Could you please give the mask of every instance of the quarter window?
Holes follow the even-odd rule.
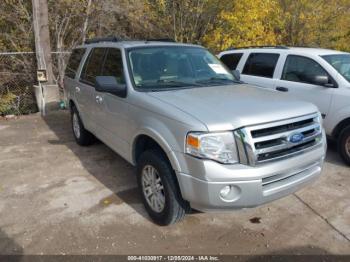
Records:
[[[124,84],[125,83],[123,71],[123,64],[120,50],[115,48],[110,48],[109,50],[108,48],[106,59],[102,70],[102,74],[100,75],[107,76],[113,76],[117,78],[118,83]]]
[[[83,68],[81,77],[80,79],[84,82],[91,85],[95,85],[95,77],[101,75],[101,69],[106,49],[104,48],[94,48],[90,53],[88,58]]]
[[[234,53],[232,54],[227,54],[223,55],[220,59],[230,70],[234,70],[236,69],[238,64],[240,60],[243,55],[243,53]]]
[[[326,76],[330,79],[330,83],[332,81],[327,72],[315,61],[311,59],[306,57],[293,55],[289,55],[286,60],[282,75],[282,80],[312,84],[317,85],[317,83],[315,80],[317,76]]]
[[[263,53],[251,53],[249,56],[245,65],[242,73],[248,75],[259,76],[263,77],[272,78],[274,73],[277,62],[279,58],[279,54]]]
[[[75,78],[76,74],[82,58],[85,52],[85,50],[84,48],[80,48],[78,49],[74,49],[72,52],[65,70],[65,76],[66,76],[73,79]]]

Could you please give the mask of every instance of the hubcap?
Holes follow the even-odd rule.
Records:
[[[350,157],[350,136],[349,136],[346,141],[345,144],[345,149],[348,156]]]
[[[143,168],[142,173],[142,187],[143,193],[148,204],[151,208],[154,211],[158,213],[162,212],[164,208],[165,204],[165,199],[164,188],[162,184],[161,179],[159,175],[157,170],[152,166],[151,165],[147,165]]]
[[[74,133],[77,138],[80,138],[80,128],[79,121],[78,117],[76,113],[73,114],[73,120],[72,118],[73,124],[73,129]]]

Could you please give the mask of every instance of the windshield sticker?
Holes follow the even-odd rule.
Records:
[[[218,64],[208,64],[213,71],[218,74],[225,74],[229,75],[229,73],[227,71],[222,65]]]

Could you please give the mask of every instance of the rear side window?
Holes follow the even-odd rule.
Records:
[[[107,76],[113,76],[117,78],[118,83],[124,84],[125,82],[123,70],[123,64],[120,50],[115,48],[109,48],[107,52],[107,53],[104,65],[102,70],[102,74],[100,75]]]
[[[101,74],[101,70],[105,54],[106,49],[104,48],[95,48],[90,52],[89,56],[84,65],[81,76],[80,78],[82,82],[92,85],[94,85],[96,76],[102,75]]]
[[[75,78],[76,74],[82,58],[84,54],[86,49],[84,48],[80,48],[78,49],[74,49],[72,52],[65,70],[65,76],[66,76],[73,79]]]
[[[274,73],[277,62],[279,58],[279,54],[265,53],[251,53],[248,58],[243,70],[242,74],[272,78]]]
[[[238,64],[240,60],[243,55],[243,53],[234,53],[232,54],[227,54],[223,55],[220,59],[230,70],[234,70],[236,69]]]
[[[293,55],[288,55],[283,71],[281,79],[289,81],[305,83],[317,85],[317,83],[315,80],[317,76],[327,76],[330,80],[329,84],[331,84],[332,80],[326,71],[322,68],[320,64],[315,61],[311,59],[306,57]]]

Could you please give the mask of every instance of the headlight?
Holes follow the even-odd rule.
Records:
[[[321,113],[319,111],[318,114],[318,118],[317,116],[316,122],[319,122],[321,125],[322,127],[323,123],[323,118]]]
[[[186,153],[201,158],[209,159],[217,161],[221,163],[230,164],[238,162],[237,152],[233,132],[207,133],[191,132],[193,133],[188,133],[186,140]]]

